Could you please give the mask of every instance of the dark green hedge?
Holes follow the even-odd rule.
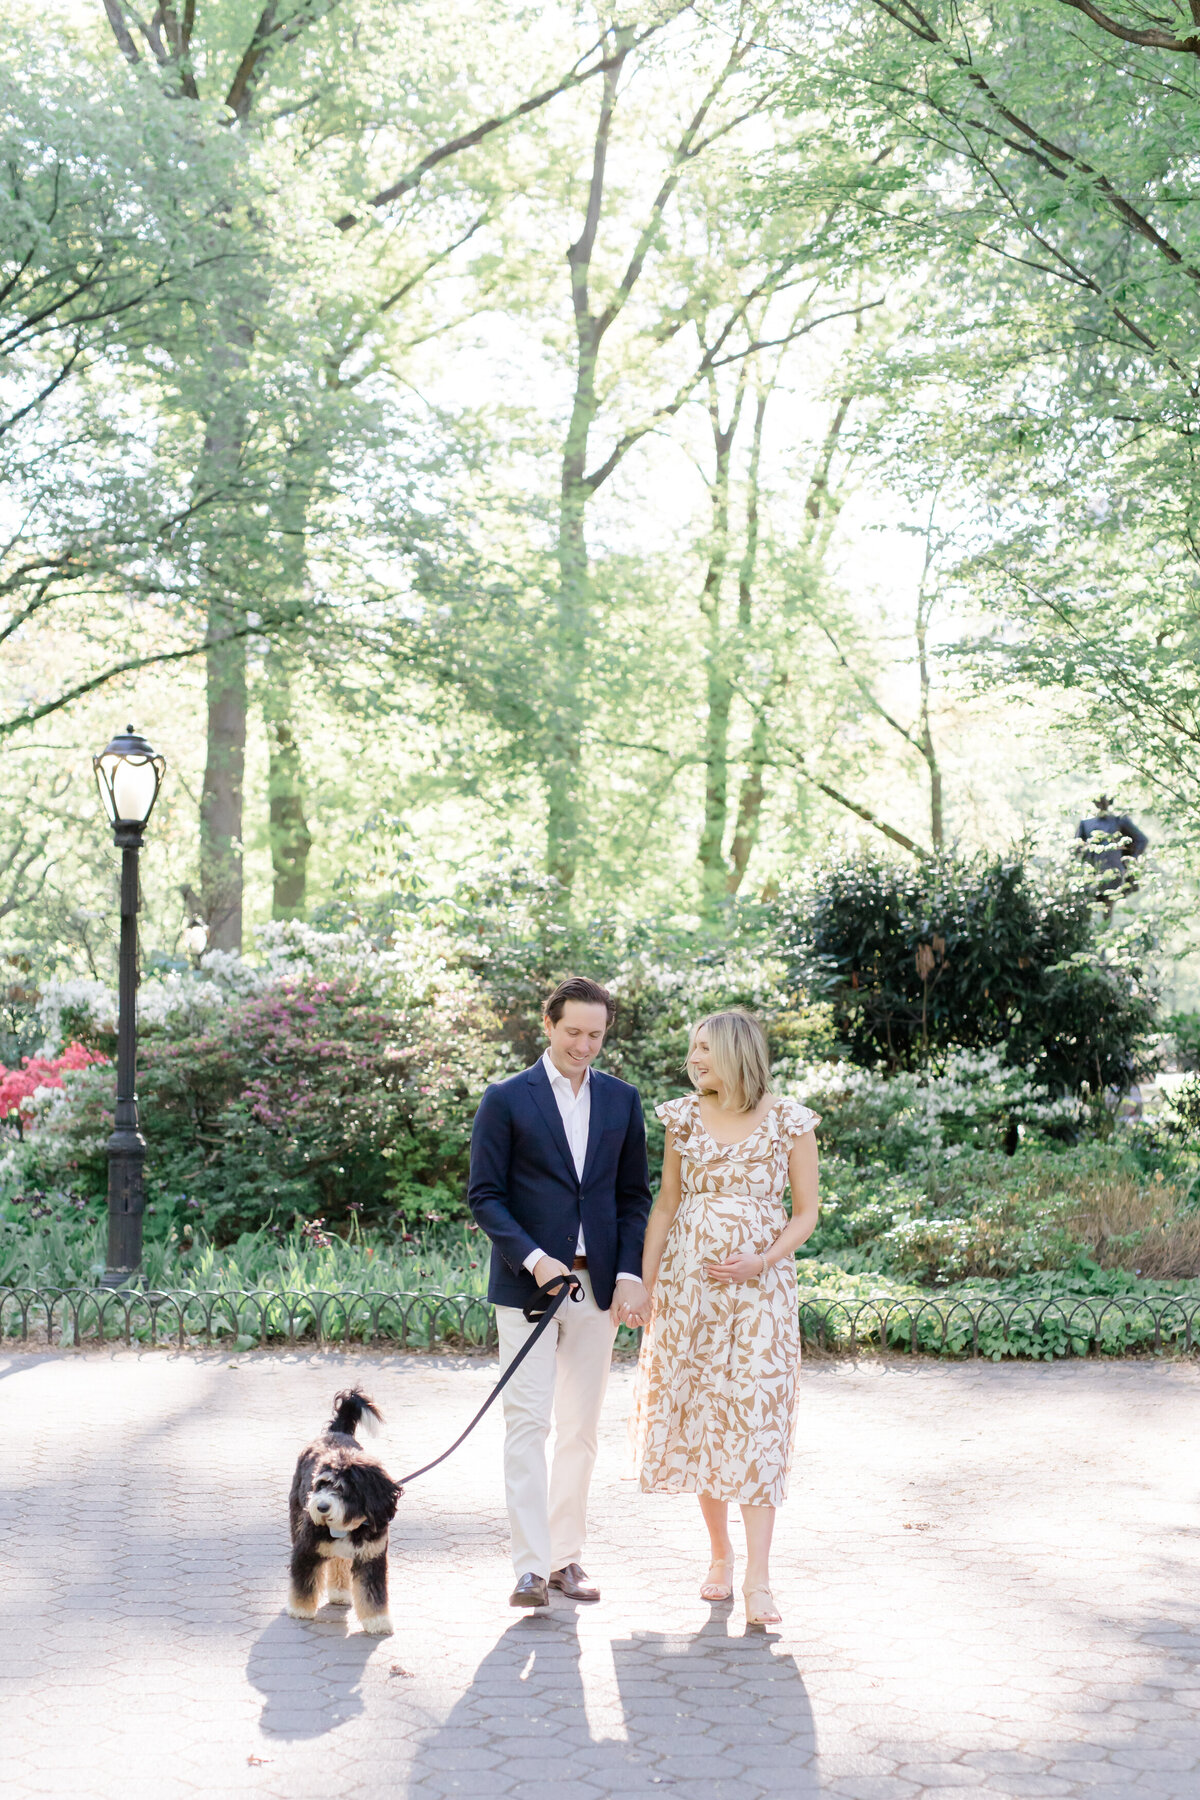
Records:
[[[1022,855],[947,856],[917,863],[866,853],[818,867],[778,902],[777,940],[791,991],[831,1002],[836,1030],[855,1061],[909,1069],[945,1049],[1003,1047],[1007,1061],[1032,1067],[1052,1090],[1071,1092],[1126,1085],[1136,1066],[1148,1057],[1156,1000],[1142,969],[1104,947],[1098,937],[1098,910],[1081,884],[1064,872],[1038,873]]]

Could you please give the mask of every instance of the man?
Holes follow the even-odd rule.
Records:
[[[493,1242],[488,1294],[496,1307],[501,1367],[506,1369],[534,1328],[521,1310],[540,1287],[575,1270],[584,1290],[582,1301],[567,1301],[505,1390],[505,1482],[516,1584],[510,1603],[523,1608],[549,1605],[548,1585],[581,1602],[601,1597],[581,1568],[588,1492],[597,1449],[597,1431],[618,1323],[632,1323],[649,1301],[640,1277],[643,1237],[651,1203],[643,1115],[636,1088],[592,1069],[614,1015],[614,1002],[603,986],[574,976],[560,984],[544,1005],[547,1051],[532,1067],[487,1089],[475,1117],[468,1197],[474,1217]],[[553,1466],[547,1476],[546,1446],[552,1419],[557,1430]]]

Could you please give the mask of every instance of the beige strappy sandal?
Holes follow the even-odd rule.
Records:
[[[700,1598],[712,1604],[731,1600],[733,1596],[732,1573],[734,1560],[732,1556],[725,1558],[714,1558],[710,1564],[709,1578],[700,1586]],[[712,1578],[712,1573],[718,1566],[731,1572],[728,1582]]]
[[[743,1589],[746,1611],[747,1628],[762,1629],[781,1625],[782,1617],[769,1588],[762,1586]]]

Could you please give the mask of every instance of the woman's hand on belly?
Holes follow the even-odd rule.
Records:
[[[734,1253],[721,1261],[703,1263],[703,1270],[707,1279],[718,1285],[729,1286],[759,1279],[767,1266],[761,1253],[753,1250],[743,1250]]]

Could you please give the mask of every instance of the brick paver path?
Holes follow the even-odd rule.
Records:
[[[704,1606],[695,1593],[705,1561],[691,1500],[643,1499],[621,1473],[629,1368],[618,1369],[610,1398],[587,1565],[604,1587],[603,1603],[527,1617],[509,1610],[497,1421],[403,1500],[393,1538],[394,1637],[366,1638],[336,1610],[307,1625],[284,1616],[285,1498],[294,1453],[326,1416],[334,1389],[361,1379],[389,1414],[381,1451],[397,1474],[442,1447],[488,1388],[490,1365],[444,1358],[308,1355],[176,1356],[124,1353],[0,1356],[3,1447],[0,1615],[0,1784],[6,1799],[169,1800],[194,1794],[310,1800],[502,1795],[567,1800],[672,1792],[686,1800],[758,1800],[759,1795],[884,1800],[939,1794],[1200,1800],[1200,1371],[1186,1364],[946,1366],[898,1361],[807,1366],[793,1497],[780,1518],[776,1588],[787,1622],[777,1638],[744,1636],[738,1609]]]

